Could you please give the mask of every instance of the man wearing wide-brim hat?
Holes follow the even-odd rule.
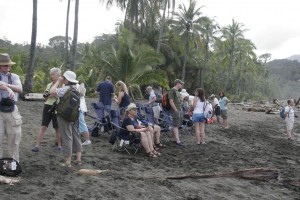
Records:
[[[7,137],[8,151],[8,156],[19,162],[19,144],[21,140],[21,130],[22,118],[15,103],[18,99],[18,93],[23,93],[22,85],[20,79],[18,75],[10,72],[12,65],[15,64],[7,53],[0,53],[0,100],[1,98],[0,105],[0,158],[4,157],[3,146],[3,138]]]

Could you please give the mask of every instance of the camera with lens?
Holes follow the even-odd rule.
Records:
[[[50,93],[47,91],[43,93],[43,97],[46,98],[50,96]]]

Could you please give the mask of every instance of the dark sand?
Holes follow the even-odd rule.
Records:
[[[183,148],[178,148],[170,141],[166,143],[167,148],[161,150],[162,156],[155,159],[147,158],[142,150],[135,155],[129,155],[125,152],[112,151],[112,147],[108,142],[109,134],[103,134],[96,138],[92,138],[92,145],[84,147],[82,159],[84,163],[82,166],[72,166],[71,170],[58,165],[63,159],[62,154],[57,151],[54,145],[54,132],[52,127],[48,130],[39,153],[35,153],[31,151],[40,127],[43,102],[18,101],[18,106],[23,117],[22,134],[22,140],[20,150],[20,161],[23,171],[20,175],[20,182],[12,186],[1,184],[1,199],[34,199],[68,200],[123,199],[167,199],[171,200],[178,199],[267,199],[300,199],[300,187],[284,184],[277,180],[262,181],[258,180],[247,180],[236,177],[201,178],[175,180],[165,179],[169,176],[176,176],[200,173],[219,173],[252,168],[269,168],[278,170],[281,179],[300,179],[300,134],[298,118],[295,123],[296,141],[288,141],[284,131],[284,120],[278,119],[278,115],[268,115],[264,113],[243,111],[240,106],[231,106],[229,112],[229,121],[230,129],[226,130],[222,129],[216,124],[206,126],[207,145],[195,145],[195,135],[187,135],[181,136],[187,146]],[[77,175],[76,171],[83,169],[99,169],[108,171],[96,176]],[[88,105],[97,99],[87,99]],[[93,124],[92,120],[87,119],[88,125]],[[91,107],[88,112],[93,113]]]

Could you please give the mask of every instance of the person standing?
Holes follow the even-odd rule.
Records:
[[[287,133],[288,137],[288,140],[292,140],[293,138],[292,139],[293,134],[292,133],[294,122],[294,120],[295,116],[293,107],[294,105],[294,99],[289,99],[287,102],[288,105],[285,108],[284,113],[284,117],[286,124]]]
[[[181,108],[180,95],[179,91],[182,87],[184,83],[184,82],[179,79],[176,79],[174,82],[174,87],[168,92],[169,102],[171,106],[171,116],[173,120],[172,125],[173,126],[172,130],[174,139],[176,143],[176,145],[181,147],[185,145],[180,141],[179,136],[179,127],[181,126],[182,122],[182,113]]]
[[[127,107],[130,103],[130,98],[128,94],[128,90],[126,84],[124,82],[120,81],[119,80],[116,84],[116,85],[118,89],[118,96],[114,98],[115,102],[119,105],[120,115],[121,119],[124,119],[125,115],[125,111]]]
[[[107,76],[104,81],[98,84],[97,87],[96,91],[99,92],[99,98],[100,96],[99,102],[102,102],[104,106],[105,110],[111,110],[112,106],[112,100],[115,94],[115,89],[113,84],[111,83],[112,79],[110,76]]]
[[[152,87],[150,86],[149,85],[146,89],[146,93],[150,95],[149,96],[147,104],[148,105],[153,108],[152,109],[154,114],[155,121],[156,120],[160,117],[160,113],[161,109],[159,105],[160,104],[156,102],[157,98],[155,93]]]
[[[75,122],[71,122],[64,119],[59,115],[57,115],[58,124],[60,129],[62,142],[63,152],[64,157],[65,161],[62,165],[67,167],[71,167],[71,161],[72,153],[76,151],[76,159],[75,163],[77,164],[81,164],[81,160],[82,148],[80,135],[78,127],[78,120]],[[52,87],[50,91],[51,96],[52,95],[57,95],[58,98],[59,96],[59,100],[62,100],[63,96],[67,93],[68,90],[72,88],[77,90],[77,85],[78,81],[76,79],[76,74],[72,71],[67,71],[63,73],[63,77],[59,77],[57,81]],[[64,84],[64,86],[60,88],[57,86],[62,84]]]
[[[219,125],[220,123],[220,107],[218,99],[216,98],[214,94],[211,94],[210,97],[212,101],[211,103],[213,110],[213,116],[216,116],[217,122]]]
[[[86,124],[85,117],[86,116],[84,116],[87,111],[87,108],[85,98],[86,89],[84,85],[84,83],[79,84],[77,85],[78,91],[80,95],[80,105],[79,122],[79,131],[80,133],[83,137],[85,141],[82,144],[83,146],[88,145],[92,144],[91,143],[89,132]]]
[[[18,75],[10,72],[12,65],[15,64],[7,53],[1,53],[0,56],[0,99],[1,97],[0,106],[0,158],[3,158],[4,151],[3,146],[4,138],[7,138],[8,154],[9,156],[19,162],[19,146],[21,139],[21,130],[22,118],[19,112],[18,108],[15,104],[18,100],[18,94],[23,92],[21,81]]]
[[[228,106],[227,106],[230,101],[225,95],[226,94],[222,91],[219,93],[220,99],[219,101],[220,109],[221,116],[223,120],[223,125],[225,129],[228,129],[229,128],[228,123]]]
[[[47,99],[44,105],[42,119],[41,127],[38,134],[36,139],[36,143],[33,149],[31,150],[34,152],[39,152],[40,148],[40,145],[44,137],[50,123],[52,121],[53,128],[55,129],[56,135],[56,143],[58,147],[58,151],[62,151],[60,134],[58,126],[57,117],[55,112],[54,105],[57,99],[57,97],[52,95],[49,93],[52,86],[57,80],[61,74],[61,70],[55,67],[50,69],[50,74],[52,82],[48,84],[44,93],[43,97]]]
[[[197,145],[202,144],[206,144],[205,141],[205,120],[206,122],[204,111],[205,113],[205,108],[208,104],[208,103],[205,98],[204,90],[201,88],[197,88],[195,92],[195,95],[193,100],[193,104],[191,108],[193,111],[192,120],[195,126],[196,143]]]

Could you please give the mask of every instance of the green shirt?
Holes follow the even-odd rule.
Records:
[[[173,87],[168,93],[168,95],[169,99],[173,99],[173,101],[175,105],[175,107],[179,110],[181,109],[180,94],[177,89]]]
[[[49,105],[53,105],[54,103],[57,99],[56,97],[49,97],[49,99],[48,97],[45,103],[45,104]],[[52,82],[48,84],[46,88],[45,92],[49,92],[53,84]]]

